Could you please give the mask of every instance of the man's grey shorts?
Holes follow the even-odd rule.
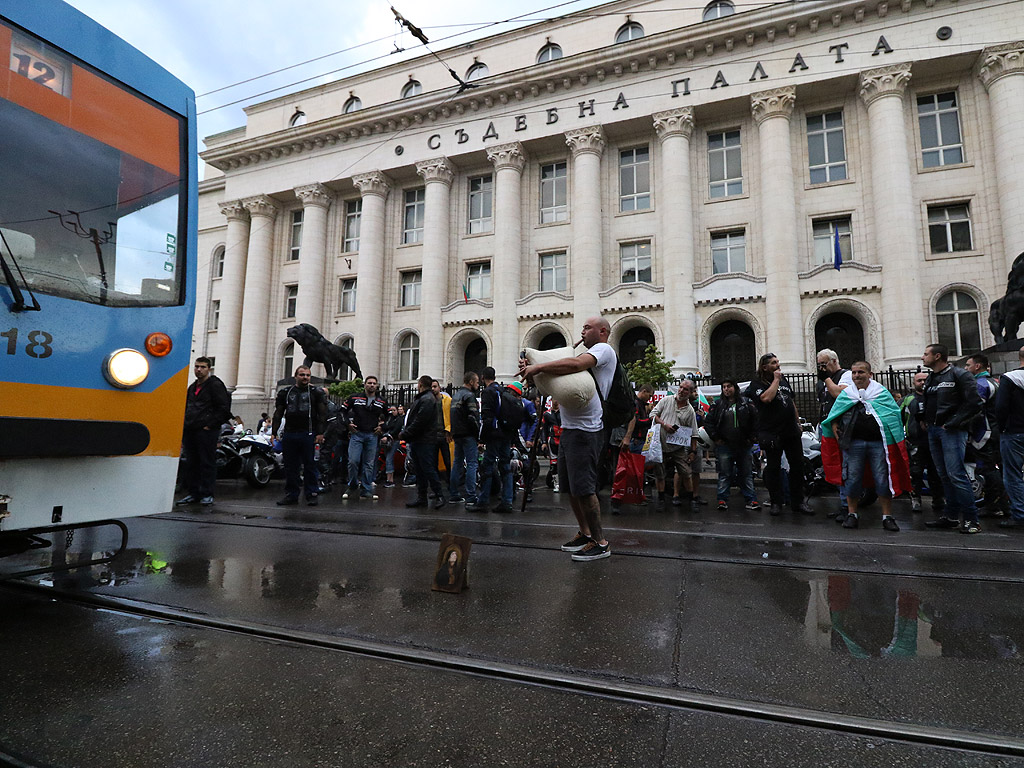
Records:
[[[571,496],[586,496],[595,494],[597,489],[597,470],[601,451],[604,445],[605,431],[591,432],[570,428],[564,428],[561,433],[558,456],[558,474],[560,486],[563,492],[567,490]]]

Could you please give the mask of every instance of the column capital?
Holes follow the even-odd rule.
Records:
[[[249,217],[249,213],[242,200],[234,200],[236,201],[225,202],[220,205],[220,212],[226,217],[228,221],[246,221]]]
[[[597,125],[568,130],[564,133],[566,144],[570,147],[573,157],[577,157],[583,154],[590,153],[600,156],[603,152],[605,145],[605,139],[602,127]]]
[[[859,93],[865,104],[869,106],[878,99],[887,96],[893,96],[902,97],[911,79],[911,64],[906,62],[860,72],[860,78]]]
[[[320,207],[324,209],[328,209],[333,199],[331,191],[321,183],[315,183],[297,187],[293,190],[302,203],[304,208],[312,206]]]
[[[251,216],[275,217],[279,209],[278,204],[266,194],[244,199],[243,204]]]
[[[680,136],[689,139],[692,134],[695,122],[693,108],[689,106],[655,113],[652,116],[655,130],[662,141],[671,136]]]
[[[496,171],[508,168],[521,173],[525,167],[526,157],[525,150],[520,142],[512,142],[487,148],[486,153],[488,159],[494,166]]]
[[[752,112],[755,122],[759,125],[768,119],[778,117],[789,119],[793,112],[796,100],[795,87],[787,86],[751,94],[750,99]]]
[[[386,198],[392,186],[391,179],[380,170],[375,170],[360,174],[357,174],[352,177],[353,184],[359,191],[362,197],[369,195],[375,195]]]
[[[977,75],[986,88],[990,89],[993,83],[1004,76],[1024,74],[1024,41],[1016,41],[984,48],[977,63]]]
[[[455,174],[455,169],[451,162],[445,157],[439,157],[419,162],[416,165],[416,171],[427,183],[434,182],[439,182],[449,186],[452,184]]]

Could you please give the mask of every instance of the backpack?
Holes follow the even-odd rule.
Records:
[[[518,431],[526,418],[526,412],[522,400],[506,388],[502,388],[499,399],[498,424],[503,433],[512,433]]]
[[[603,397],[593,368],[589,372],[594,376],[597,393],[602,405],[602,418],[605,429],[611,429],[627,425],[636,413],[636,395],[626,369],[617,360],[611,384],[607,398]]]

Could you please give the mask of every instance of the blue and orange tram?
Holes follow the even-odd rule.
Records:
[[[194,312],[197,176],[194,94],[192,90],[119,38],[60,0],[0,0],[0,554],[26,548],[42,533],[170,509],[179,454]]]

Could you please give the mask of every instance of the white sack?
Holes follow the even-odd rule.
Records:
[[[534,378],[534,383],[542,394],[554,397],[560,404],[575,410],[583,408],[596,394],[595,380],[588,370],[576,373],[563,375],[537,374]],[[535,364],[577,356],[572,348],[565,347],[548,350],[540,350],[528,348],[525,351],[528,363]]]

